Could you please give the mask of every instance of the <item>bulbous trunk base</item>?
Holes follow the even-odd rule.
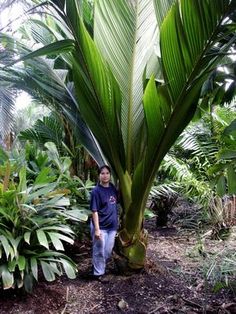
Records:
[[[119,272],[119,273],[124,274],[128,274],[142,270],[144,267],[146,257],[146,253],[148,238],[148,232],[143,228],[140,233],[131,239],[126,229],[122,229],[119,233],[116,241],[114,259]]]

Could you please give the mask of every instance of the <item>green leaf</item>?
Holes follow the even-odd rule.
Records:
[[[49,175],[51,171],[51,169],[46,167],[44,167],[39,173],[35,180],[33,184],[35,186],[41,186],[43,185],[51,182],[51,179]]]
[[[15,270],[15,266],[16,268],[17,262],[15,258],[14,260],[10,261],[8,261],[8,269],[10,272],[14,272]]]
[[[51,159],[56,164],[59,169],[63,174],[63,168],[60,158],[58,150],[55,144],[56,143],[50,142],[46,142],[44,146],[46,147],[48,151],[48,155]]]
[[[9,158],[7,154],[1,146],[0,147],[0,164],[4,164],[8,159],[9,161]]]
[[[68,172],[72,163],[71,159],[68,157],[64,157],[62,164],[62,171],[64,174],[67,170]]]
[[[150,219],[157,216],[155,215],[157,214],[152,213],[154,212],[152,211],[148,208],[146,208],[145,211],[144,216],[146,219]]]
[[[13,253],[13,251],[10,245],[9,244],[8,240],[5,236],[1,235],[0,238],[0,242],[2,245],[4,249],[6,257],[8,260],[8,256]]]
[[[46,235],[44,231],[40,229],[41,230],[37,230],[36,232],[38,240],[40,244],[48,249],[49,249],[48,241]]]
[[[53,55],[64,52],[69,52],[73,50],[74,48],[74,41],[70,39],[66,39],[64,40],[58,41],[41,48],[28,54],[27,54],[19,59],[7,65],[7,67],[11,66],[16,63],[21,61],[25,61],[30,59],[42,56],[46,56]]]
[[[158,24],[160,27],[163,21],[163,20],[170,9],[172,5],[175,1],[176,0],[163,0],[161,1],[155,0],[154,3],[156,15],[157,17]]]
[[[165,125],[167,124],[170,117],[170,107],[169,103],[170,101],[165,94],[163,88],[159,88],[158,93],[156,87],[154,77],[151,77],[146,87],[143,99],[144,108],[147,127],[148,133],[148,144],[147,142],[148,150],[148,154],[151,154],[151,158],[153,158],[153,153],[158,146],[163,134],[165,129]],[[147,156],[147,163],[151,162],[150,161],[150,157]],[[157,127],[158,124],[158,129]]]
[[[23,279],[19,278],[17,278],[16,281],[17,288],[19,288],[19,289],[23,287],[24,283]]]
[[[45,187],[39,189],[35,192],[29,194],[27,198],[27,202],[30,202],[35,199],[42,195],[46,195],[55,189],[58,183],[56,182],[57,183],[53,183],[49,184]]]
[[[22,239],[22,236],[19,236],[15,239],[11,237],[8,237],[8,240],[12,247],[14,256],[17,256],[18,254],[18,248],[19,244]]]
[[[154,8],[153,4],[153,0],[140,0],[134,1],[118,0],[115,2],[107,0],[100,0],[95,2],[94,34],[95,42],[98,46],[103,56],[107,61],[112,70],[121,90],[122,97],[121,114],[121,127],[127,160],[128,170],[132,161],[133,148],[143,122],[143,110],[142,106],[143,86],[143,74],[150,57],[153,55],[154,47],[157,41],[157,26]],[[115,139],[117,146],[119,142]],[[138,160],[142,156],[137,156]],[[157,58],[154,67],[157,64]],[[111,156],[107,156],[109,160]]]
[[[44,276],[46,280],[50,282],[55,280],[55,274],[53,268],[50,266],[51,265],[41,260],[40,262]]]
[[[30,246],[30,240],[31,232],[25,232],[24,234],[24,238],[25,242],[27,242]]]
[[[54,202],[54,206],[64,207],[66,206],[70,206],[70,199],[66,197],[61,197],[58,201]]]
[[[56,275],[61,276],[63,274],[61,270],[59,268],[60,264],[59,266],[58,260],[55,259],[55,263],[54,261],[50,261],[49,263],[55,274],[58,274]]]
[[[102,148],[105,155],[114,157],[110,161],[117,163],[117,167],[121,167],[122,162],[124,166],[124,148],[121,129],[121,100],[122,102],[120,91],[112,73],[106,63],[101,56],[91,37],[90,37],[83,24],[80,20],[79,33],[79,43],[80,51],[74,55],[74,59],[73,70],[75,86],[78,99],[80,99],[80,109],[84,119],[94,133]],[[83,61],[81,65],[81,60]]]
[[[70,262],[65,259],[61,258],[60,259],[60,260],[62,264],[66,274],[68,278],[73,279],[77,278],[76,277],[76,269],[74,265]]]
[[[20,170],[19,177],[20,181],[18,187],[18,192],[26,192],[27,188],[26,177],[26,167],[22,167]],[[25,197],[22,198],[25,199]]]
[[[217,181],[217,186],[216,190],[218,195],[221,197],[223,197],[226,193],[226,179],[224,175],[221,175]]]
[[[69,237],[58,233],[58,238],[73,245],[74,244],[74,240],[73,239]]]
[[[37,259],[35,257],[31,257],[30,260],[30,265],[32,273],[35,279],[38,281],[38,266]]]
[[[25,270],[26,262],[26,258],[23,256],[21,255],[19,256],[17,261],[18,265],[20,271],[24,271]]]
[[[64,251],[64,247],[58,236],[58,233],[48,232],[48,234],[52,242],[52,243],[56,250],[63,251]]]
[[[234,120],[233,120],[229,126],[224,129],[223,134],[224,135],[231,135],[235,137],[236,137],[236,119]]]
[[[85,212],[84,214],[83,211],[79,209],[71,209],[73,210],[68,210],[66,211],[66,215],[70,218],[77,221],[81,221],[86,222],[88,220],[88,216]]]
[[[171,98],[176,100],[183,91],[183,88],[186,84],[186,78],[191,78],[193,69],[195,72],[195,79],[198,71],[206,70],[205,66],[215,62],[217,58],[211,58],[211,61],[206,63],[206,61],[202,60],[206,48],[210,48],[207,45],[217,27],[220,26],[222,16],[227,10],[228,5],[222,1],[202,3],[203,2],[192,0],[183,0],[181,1],[176,1],[169,11],[162,24],[161,29],[161,34],[160,38],[161,44],[162,59],[166,77],[166,81],[170,86]]]
[[[70,234],[68,235],[74,234],[73,230],[69,227],[65,225],[61,226],[54,226],[42,227],[41,230],[48,231],[48,230],[51,231],[51,230],[62,231],[63,233]]]
[[[227,160],[230,159],[235,159],[236,157],[236,150],[224,149],[222,149],[219,153],[219,158]]]
[[[227,167],[227,171],[228,187],[228,194],[233,195],[231,194],[236,194],[236,173],[235,168],[233,164],[231,164]]]
[[[209,175],[213,175],[220,171],[224,170],[226,166],[225,164],[219,163],[217,164],[216,164],[212,166],[208,169],[208,173]]]
[[[24,277],[24,287],[26,291],[26,292],[31,293],[32,293],[33,287],[33,278],[31,274],[26,273]]]
[[[9,272],[9,270],[8,270],[6,265],[1,265],[0,268],[0,277],[2,277],[3,287],[3,289],[7,289],[12,288],[12,287],[14,283],[14,277],[13,273]]]

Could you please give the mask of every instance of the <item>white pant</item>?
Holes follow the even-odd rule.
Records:
[[[93,224],[91,222],[91,234],[93,242],[93,246],[92,251],[93,251],[92,258],[93,270],[93,274],[97,276],[103,275],[105,274],[106,262],[109,258],[111,255],[114,245],[114,244],[116,232],[115,230],[108,231],[110,230],[100,230],[101,232],[101,239],[95,239],[94,230]]]

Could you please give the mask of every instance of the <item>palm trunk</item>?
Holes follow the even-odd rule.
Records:
[[[118,267],[122,273],[126,273],[127,271],[134,270],[142,269],[145,263],[147,246],[148,238],[148,234],[144,227],[144,213],[149,192],[150,188],[143,191],[143,195],[139,195],[136,199],[132,200],[131,194],[127,190],[131,191],[132,183],[130,181],[128,185],[126,181],[126,188],[123,186],[121,186],[121,190],[123,198],[123,211],[121,217],[121,227],[118,234],[116,245],[116,263]]]

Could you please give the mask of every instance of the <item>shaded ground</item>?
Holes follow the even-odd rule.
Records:
[[[223,242],[207,240],[204,244],[204,257],[199,254],[199,243],[193,233],[178,233],[175,228],[168,228],[156,229],[154,219],[147,224],[150,237],[145,270],[140,273],[125,277],[116,275],[112,272],[114,265],[109,265],[107,278],[110,280],[107,284],[84,279],[84,275],[90,266],[90,242],[78,245],[75,257],[78,263],[79,273],[77,279],[73,280],[62,278],[52,283],[42,282],[36,286],[32,295],[17,294],[12,291],[7,291],[0,295],[0,313],[15,314],[15,313],[28,314],[49,313],[53,314],[96,313],[169,313],[236,313],[236,296],[231,292],[222,290],[216,294],[204,283],[202,272],[205,259],[209,258],[212,254],[221,250],[227,245],[236,248],[234,234],[229,241]]]

